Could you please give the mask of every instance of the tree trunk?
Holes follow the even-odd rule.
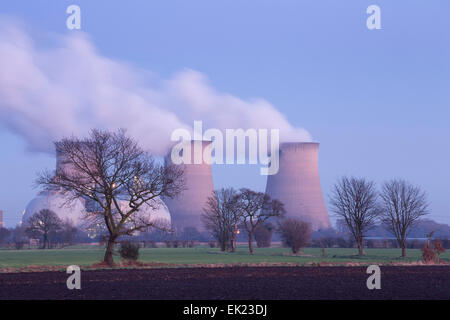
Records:
[[[48,237],[46,233],[44,233],[43,240],[43,245],[42,249],[46,249],[48,240]]]
[[[253,233],[251,232],[250,231],[248,236],[249,250],[252,255],[254,253],[253,246]]]
[[[406,243],[404,242],[403,241],[401,246],[402,250],[402,258],[406,258]]]
[[[360,255],[364,255],[364,251],[362,245],[358,245],[358,254]]]
[[[222,252],[225,252],[227,249],[229,245],[229,240],[227,236],[226,236],[224,232],[222,232],[218,239],[218,241],[220,244],[220,248]]]
[[[358,252],[359,255],[364,255],[363,240],[362,238],[357,240]]]
[[[116,237],[110,236],[108,240],[104,258],[104,261],[107,265],[112,266],[114,265],[113,256],[114,249]]]
[[[237,233],[237,229],[235,225],[232,235],[231,246],[231,252],[235,252],[236,250],[236,243]]]

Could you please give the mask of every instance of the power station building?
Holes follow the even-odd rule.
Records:
[[[25,222],[34,214],[43,209],[48,209],[56,213],[61,220],[70,222],[81,229],[89,227],[86,218],[92,210],[92,206],[89,200],[81,198],[74,200],[70,200],[70,195],[59,192],[51,191],[44,191],[39,193],[36,197],[29,202],[22,214],[21,224]],[[161,199],[157,198],[158,207],[154,208],[149,205],[144,204],[140,209],[143,214],[148,213],[156,223],[157,221],[165,225],[171,223],[169,210],[165,204]],[[66,170],[76,170],[71,163],[67,160],[65,155],[59,151],[57,145],[56,160],[56,171]],[[128,201],[120,200],[118,205],[125,210],[128,205]]]
[[[278,199],[284,204],[287,217],[297,218],[309,222],[314,231],[326,229],[331,227],[329,218],[325,204],[320,183],[318,164],[318,157],[319,143],[281,143],[279,153],[279,169],[278,173],[268,176],[266,188],[266,193],[273,199]]]
[[[279,170],[277,174],[267,176],[266,193],[273,199],[277,199],[284,203],[287,217],[299,218],[310,223],[313,231],[329,229],[331,225],[324,200],[320,183],[318,163],[319,143],[307,142],[309,143],[282,143],[279,152]],[[191,151],[190,160],[191,164],[185,165],[185,179],[186,189],[181,195],[174,199],[164,199],[171,213],[172,225],[180,230],[184,227],[193,226],[199,229],[203,228],[200,218],[207,200],[214,189],[211,167],[208,160],[204,158],[200,164],[194,164],[193,152],[195,143],[200,143],[193,141],[189,149]],[[203,150],[211,143],[203,141]],[[166,157],[166,161],[170,162],[170,155]],[[208,156],[207,152],[202,156]]]
[[[295,217],[306,221],[310,223],[314,231],[330,228],[330,220],[326,209],[319,178],[318,159],[319,143],[281,143],[279,153],[279,172],[273,175],[269,175],[267,179],[266,192],[273,199],[277,199],[284,203],[287,213],[287,217]],[[195,145],[203,150],[209,146],[211,142],[201,141],[188,141],[190,155],[184,155],[190,159],[190,164],[184,164],[184,175],[185,189],[174,199],[163,198],[158,200],[161,204],[158,209],[154,210],[150,207],[144,209],[156,219],[171,223],[176,230],[181,231],[186,227],[195,227],[200,231],[204,230],[201,217],[208,198],[212,195],[214,188],[211,166],[205,157],[206,153],[202,152],[200,156],[200,162],[195,159],[199,155],[194,155]],[[89,211],[89,205],[84,199],[80,199],[69,206],[65,205],[66,199],[63,194],[52,192],[43,192],[30,202],[24,211],[22,222],[26,221],[32,214],[42,209],[52,209],[61,219],[69,219],[76,225],[82,225],[83,218]],[[57,153],[56,165],[58,170],[70,169],[69,164],[61,153]],[[165,164],[173,163],[171,153],[165,157]],[[127,205],[126,200],[122,205]],[[185,148],[178,152],[184,152]]]
[[[172,199],[166,198],[164,200],[171,214],[172,226],[178,230],[182,230],[186,227],[194,227],[200,230],[204,230],[201,217],[208,198],[212,195],[214,188],[212,175],[212,171],[209,159],[204,157],[209,155],[202,152],[212,143],[207,141],[191,141],[184,145],[184,149],[174,151],[179,153],[180,157],[185,150],[189,150],[188,164],[183,164],[184,168],[184,179],[185,189],[176,197]],[[173,164],[170,152],[165,159],[166,163]]]

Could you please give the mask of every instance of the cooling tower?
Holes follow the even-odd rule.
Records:
[[[186,143],[182,150],[179,154],[182,155],[186,150],[190,151],[189,164],[178,164],[184,166],[184,172],[185,190],[181,192],[178,196],[173,199],[165,198],[163,199],[169,209],[171,216],[172,225],[176,230],[181,231],[186,227],[194,227],[203,232],[204,228],[201,218],[207,199],[211,196],[214,189],[213,183],[211,166],[208,164],[209,158],[199,159],[203,153],[197,153],[197,156],[194,156],[194,150],[205,150],[206,147],[210,146],[211,142],[205,141],[191,141]],[[166,158],[166,163],[173,163],[171,156],[171,152]],[[185,149],[186,145],[189,148]],[[210,154],[205,156],[210,156]]]
[[[22,223],[25,223],[34,214],[44,209],[52,210],[62,221],[69,220],[75,227],[82,227],[86,213],[84,203],[81,198],[68,202],[71,198],[70,196],[58,192],[50,191],[44,191],[39,193],[36,197],[29,202],[23,213],[22,219]]]
[[[321,229],[325,229],[330,228],[330,222],[324,201],[320,184],[318,165],[318,155],[319,143],[282,143],[280,146],[279,170],[277,174],[268,176],[266,191],[273,199],[277,199],[284,203],[287,217],[298,218],[310,223],[314,231]]]

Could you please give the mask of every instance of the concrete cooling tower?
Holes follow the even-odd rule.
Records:
[[[318,155],[319,143],[282,143],[280,146],[279,170],[277,174],[268,176],[266,191],[273,199],[277,199],[284,203],[287,217],[299,218],[310,223],[314,231],[330,228],[330,223],[321,189],[318,168]]]
[[[194,163],[194,146],[199,147],[203,150],[210,146],[211,142],[205,141],[190,141],[184,146],[179,155],[182,156],[185,151],[191,154],[189,156],[185,154],[185,159],[190,159],[188,164],[178,164],[184,166],[184,172],[185,190],[173,199],[165,198],[163,199],[170,211],[172,222],[172,226],[181,232],[185,227],[194,227],[203,232],[204,228],[201,218],[207,199],[211,196],[214,189],[213,183],[211,166],[207,163],[208,159],[199,160],[200,163]],[[170,152],[166,159],[166,163],[174,163]]]
[[[84,204],[81,199],[77,199],[68,204],[69,196],[58,192],[44,191],[39,193],[37,197],[30,201],[23,213],[22,219],[22,223],[26,223],[29,218],[34,214],[44,209],[52,210],[62,221],[69,220],[75,227],[81,227],[83,224],[83,219],[86,215]]]

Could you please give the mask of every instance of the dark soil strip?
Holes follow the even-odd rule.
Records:
[[[368,290],[366,286],[367,275],[365,267],[253,267],[150,269],[81,271],[81,290],[67,290],[66,281],[68,275],[64,272],[48,272],[0,274],[0,299],[178,299],[192,300],[199,299],[247,299],[251,300],[268,299],[296,300],[303,299],[450,299],[450,266],[419,266],[397,267],[387,266],[381,268],[381,290]]]

